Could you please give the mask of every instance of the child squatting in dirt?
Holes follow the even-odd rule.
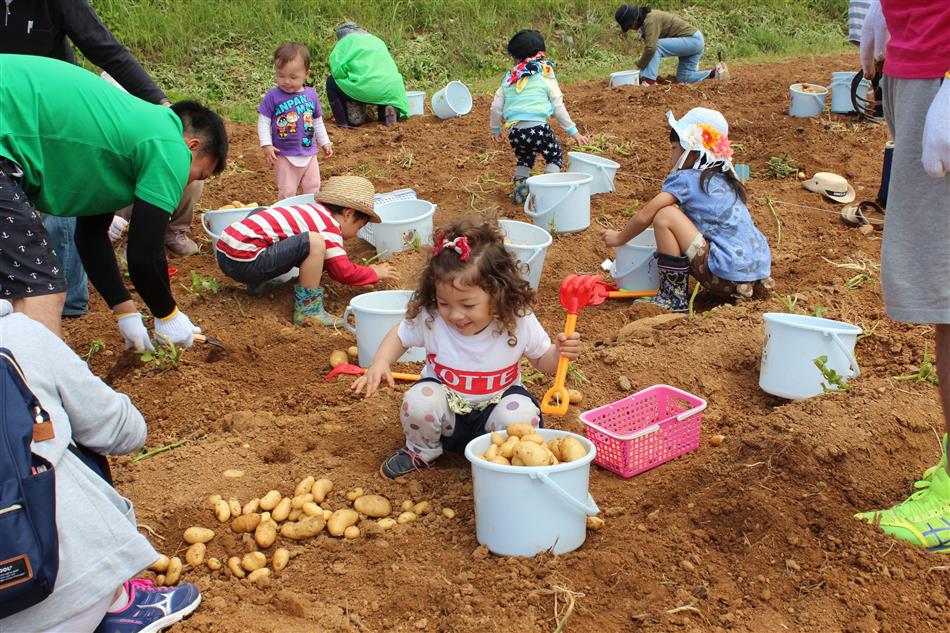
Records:
[[[518,63],[505,76],[493,99],[490,120],[491,131],[496,142],[502,143],[502,121],[508,132],[508,139],[517,159],[511,199],[514,204],[523,204],[528,194],[527,179],[531,174],[536,154],[540,153],[546,162],[545,173],[558,173],[563,165],[563,151],[548,122],[548,118],[553,115],[565,131],[579,145],[588,143],[587,138],[579,133],[563,103],[563,96],[555,76],[553,63],[544,59],[546,55],[544,38],[537,30],[522,30],[512,37],[506,49]]]
[[[406,446],[386,457],[380,472],[390,480],[428,466],[445,451],[461,452],[469,441],[486,432],[505,429],[510,423],[527,422],[536,428],[543,425],[538,401],[521,384],[520,361],[524,355],[537,370],[550,374],[556,372],[559,356],[576,359],[580,350],[580,334],[559,334],[553,344],[531,309],[534,292],[520,273],[518,260],[504,247],[504,236],[496,223],[488,222],[478,225],[463,219],[436,233],[431,258],[421,276],[420,284],[409,304],[406,318],[388,332],[367,372],[354,383],[353,390],[371,397],[384,379],[394,387],[390,366],[411,347],[424,347],[427,357],[421,380],[406,392],[399,414],[406,437]]]
[[[686,312],[688,308],[688,278],[691,273],[705,290],[717,296],[751,298],[756,288],[769,289],[775,285],[770,276],[771,255],[767,241],[754,224],[747,208],[745,189],[737,178],[732,164],[727,122],[720,112],[706,108],[694,108],[678,121],[669,111],[666,118],[670,126],[671,171],[662,184],[661,191],[632,217],[622,231],[605,231],[602,237],[608,246],[617,247],[626,243],[652,225],[655,233],[660,284],[654,303],[675,312]]]
[[[216,243],[217,263],[225,275],[246,284],[251,294],[260,294],[277,285],[275,278],[299,266],[300,277],[294,288],[293,324],[302,325],[310,318],[326,326],[341,327],[342,320],[326,312],[324,305],[324,288],[319,285],[325,268],[330,277],[341,283],[355,286],[372,284],[382,279],[398,279],[398,273],[390,263],[379,263],[368,266],[355,264],[349,260],[343,246],[344,240],[351,238],[368,222],[379,223],[380,219],[374,210],[375,186],[368,180],[358,176],[334,176],[328,180],[325,187],[314,195],[315,203],[257,209],[247,217],[228,226]]]

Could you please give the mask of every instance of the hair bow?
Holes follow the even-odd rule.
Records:
[[[466,262],[470,259],[471,249],[466,236],[462,235],[450,240],[442,236],[438,237],[433,248],[433,254],[437,254],[447,249],[452,250],[458,254],[462,262]]]

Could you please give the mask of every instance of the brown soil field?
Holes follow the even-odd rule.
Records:
[[[590,487],[607,523],[573,553],[524,559],[490,555],[476,540],[470,467],[461,455],[446,455],[430,470],[394,483],[379,477],[380,461],[404,441],[397,413],[404,385],[365,400],[350,394],[351,376],[325,382],[330,351],[356,344],[346,331],[291,327],[292,288],[288,285],[257,299],[219,272],[207,239],[199,256],[169,260],[179,270],[172,283],[183,310],[229,351],[199,345],[184,353],[180,367],[160,373],[125,351],[111,316],[96,296],[89,316],[66,323],[68,341],[81,355],[101,336],[107,348],[89,360],[94,372],[131,397],[149,422],[149,449],[185,440],[179,447],[133,463],[128,456],[112,460],[119,489],[135,503],[138,519],[161,553],[184,555],[183,529],[196,524],[217,529],[207,554],[223,560],[246,549],[240,538],[216,521],[205,499],[214,493],[247,501],[273,488],[287,495],[307,474],[334,480],[329,508],[348,507],[343,493],[358,486],[395,501],[425,499],[458,512],[451,520],[436,512],[385,532],[371,529],[352,542],[323,535],[303,542],[280,541],[294,555],[284,572],[257,586],[202,567],[182,574],[202,589],[204,602],[176,631],[554,631],[566,616],[569,631],[946,631],[950,625],[950,575],[945,559],[904,546],[852,518],[854,512],[891,505],[910,494],[914,480],[939,458],[935,433],[942,433],[938,389],[893,378],[914,371],[933,344],[933,328],[887,320],[879,280],[881,232],[866,235],[842,223],[835,205],[802,188],[797,178],[770,179],[766,170],[770,157],[789,155],[805,173],[832,171],[848,177],[861,201],[876,196],[886,130],[840,114],[799,120],[786,116],[789,83],[827,83],[832,71],[858,67],[857,54],[736,67],[730,82],[607,88],[604,81],[564,85],[566,104],[583,131],[606,142],[604,155],[621,163],[616,193],[593,197],[591,229],[557,237],[547,257],[535,311],[551,334],[564,326],[557,286],[568,273],[599,273],[601,260],[614,255],[600,240],[601,228],[623,226],[625,210],[654,196],[668,167],[667,109],[680,116],[696,105],[719,108],[730,122],[737,161],[751,164],[750,211],[771,245],[777,294],[798,296],[797,311],[860,324],[872,332],[856,344],[862,371],[851,392],[785,402],[758,389],[764,312],[785,310],[774,297],[733,304],[698,294],[695,315],[619,335],[624,325],[659,312],[651,305],[614,301],[582,310],[578,325],[585,347],[577,366],[589,379],[582,408],[603,405],[625,396],[620,375],[638,389],[665,382],[707,399],[700,449],[629,480],[592,466]],[[489,95],[476,95],[472,114],[444,122],[429,114],[386,128],[378,124],[344,130],[329,126],[336,153],[320,162],[324,177],[345,173],[369,176],[381,193],[408,186],[438,205],[436,225],[460,216],[526,219],[507,199],[515,159],[508,147],[493,143],[488,128]],[[231,162],[226,172],[209,183],[201,206],[212,210],[232,201],[272,203],[277,191],[251,126],[231,125]],[[409,251],[392,257],[403,278],[377,287],[413,288],[426,255]],[[184,289],[191,271],[220,279],[221,292],[195,298]],[[340,315],[351,297],[367,290],[327,282],[329,310]],[[577,406],[566,417],[546,417],[547,426],[584,433]],[[856,271],[833,265],[851,262],[866,266],[871,279],[851,291],[844,286]],[[356,259],[372,255],[370,245],[356,239],[349,252]],[[539,398],[550,385],[550,378],[528,386]],[[244,477],[225,478],[226,469],[241,469]],[[726,436],[719,447],[709,442],[714,433]],[[196,219],[194,236],[205,238]]]

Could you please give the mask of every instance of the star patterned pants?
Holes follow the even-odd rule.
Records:
[[[563,165],[563,155],[561,147],[549,124],[545,123],[541,125],[524,128],[511,128],[508,135],[509,142],[516,155],[518,167],[525,167],[530,170],[534,164],[536,155],[540,154],[548,165],[556,165],[559,170]]]

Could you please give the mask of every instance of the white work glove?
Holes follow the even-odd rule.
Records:
[[[164,343],[172,343],[179,346],[186,347],[191,347],[194,341],[193,336],[195,334],[201,333],[201,328],[194,326],[188,317],[176,307],[172,314],[164,318],[155,318],[155,332],[157,340]]]
[[[115,215],[108,230],[108,234],[110,239],[113,243],[119,240],[128,226],[129,222],[120,216]]]
[[[871,0],[861,31],[860,52],[862,66],[865,78],[873,79],[876,73],[876,63],[884,59],[889,34],[881,7],[880,0]]]
[[[950,78],[944,78],[941,86],[934,98],[928,110],[925,121],[922,143],[922,160],[925,171],[933,178],[943,178],[950,170]]]
[[[138,351],[154,350],[148,331],[143,322],[142,315],[137,312],[133,312],[120,315],[117,319],[120,331],[125,341],[125,349],[133,348]]]

